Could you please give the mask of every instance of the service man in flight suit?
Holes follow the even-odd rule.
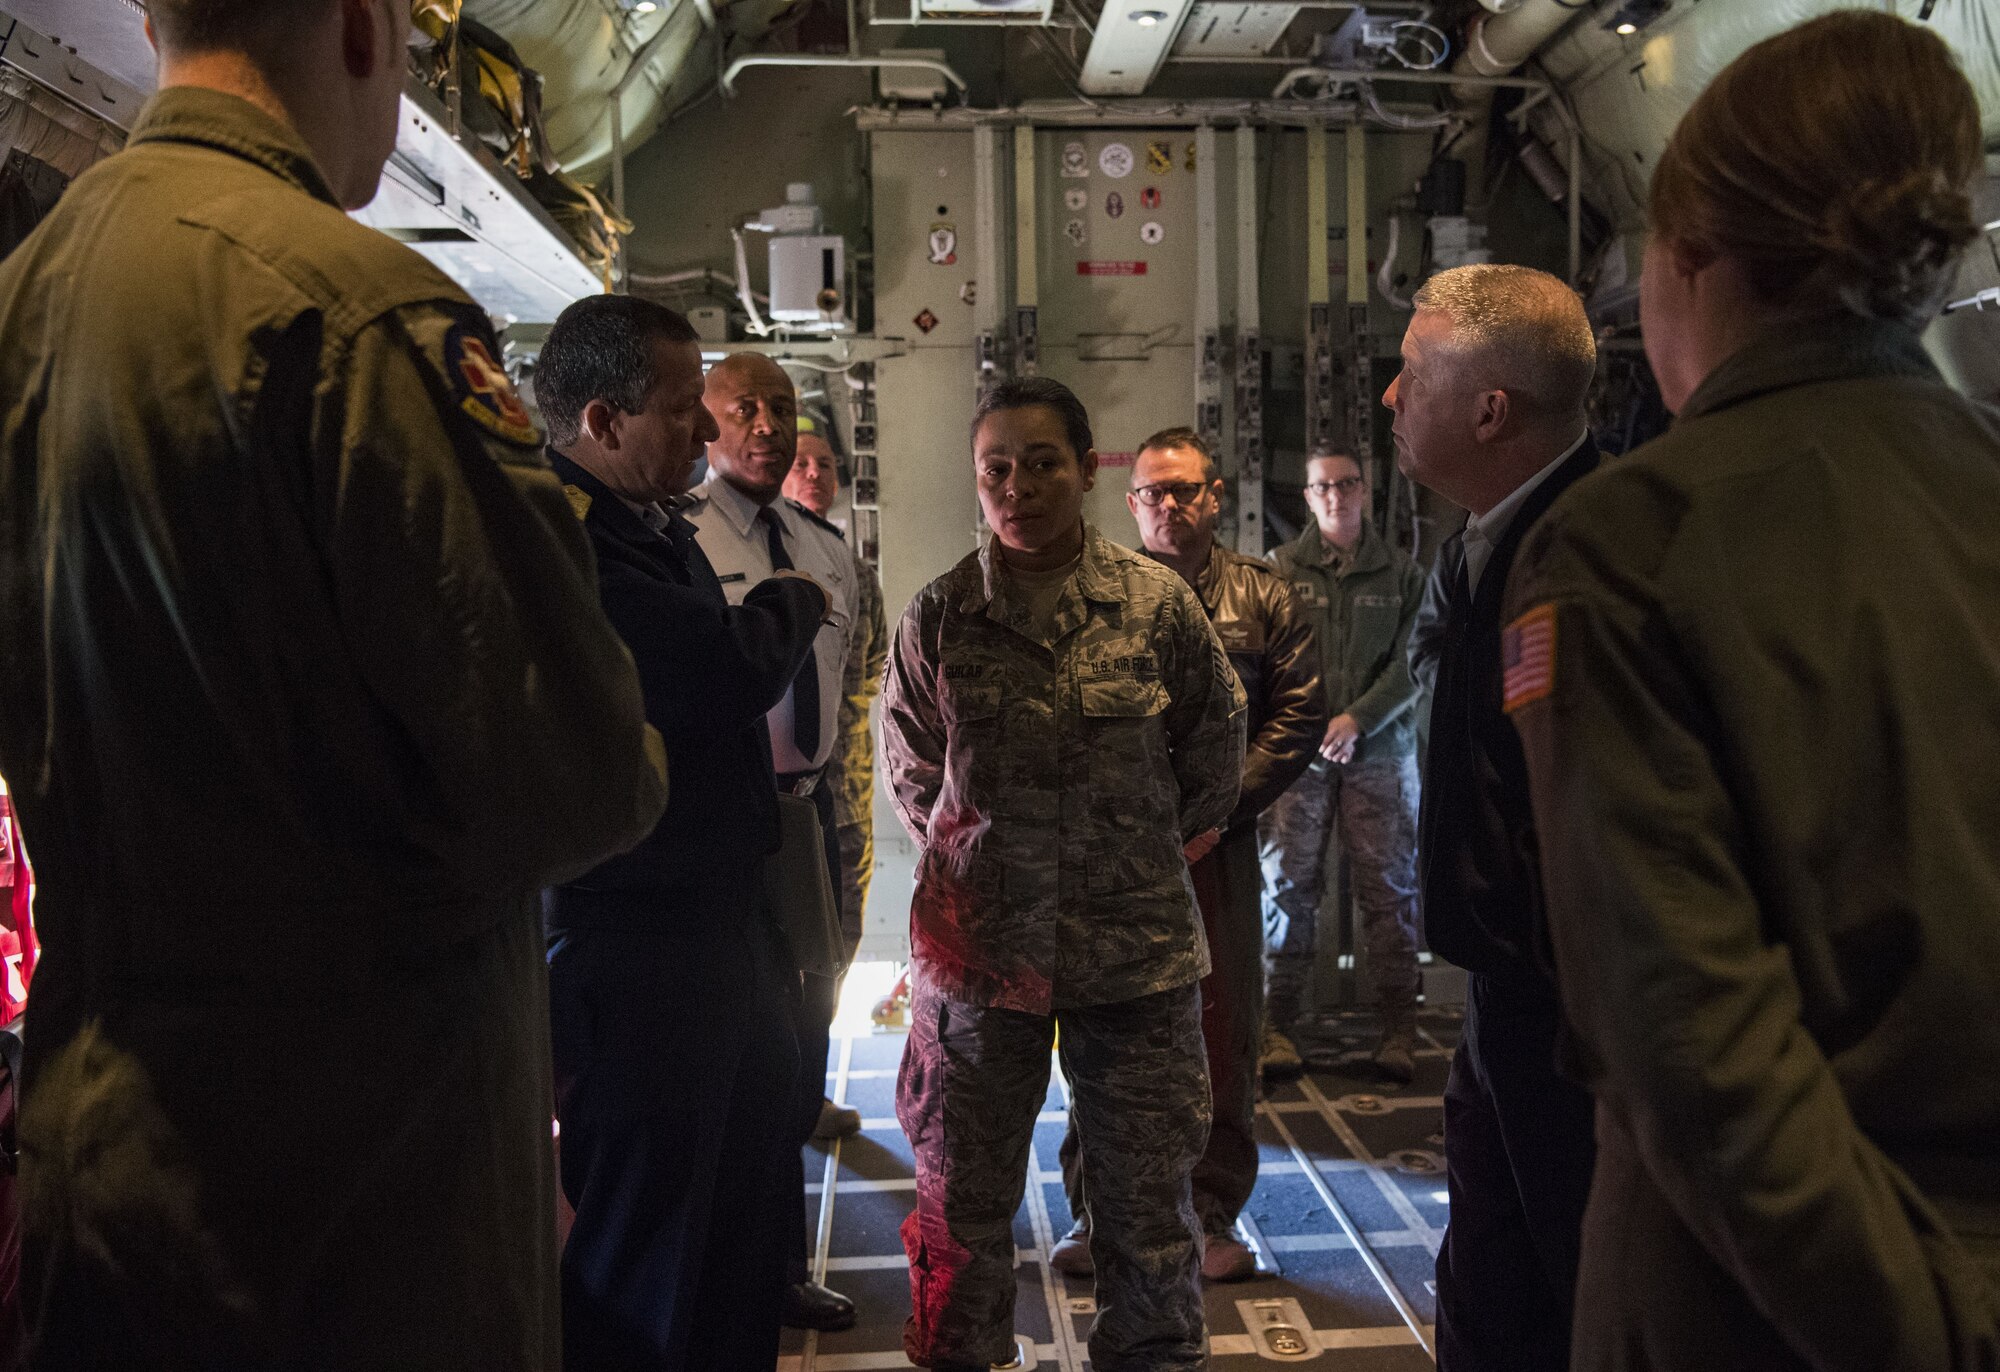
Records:
[[[806,572],[830,593],[827,617],[786,696],[767,716],[778,789],[811,798],[821,821],[831,890],[840,892],[840,853],[833,786],[826,775],[836,744],[849,632],[858,610],[855,564],[839,529],[781,494],[797,453],[797,401],[794,386],[780,365],[756,353],[729,356],[709,370],[704,398],[721,434],[707,446],[711,475],[692,492],[686,514],[731,603],[740,604],[751,589],[780,569]],[[833,978],[807,975],[795,1022],[802,1072],[793,1108],[800,1146],[841,1110],[825,1096],[825,1066],[838,988]],[[784,1311],[787,1326],[835,1331],[852,1325],[856,1316],[851,1300],[811,1280],[806,1267],[818,1205],[808,1205],[802,1157],[796,1170],[800,1234]]]
[[[340,1369],[463,1367],[541,1372],[558,1361],[548,1023],[536,891],[643,837],[665,803],[663,760],[630,660],[597,605],[589,552],[479,308],[421,256],[341,213],[370,199],[395,138],[410,11],[400,0],[153,0],[161,82],[124,151],[84,173],[0,273],[0,754],[39,867],[40,964],[22,1118],[25,1293],[37,1366]]]
[[[959,1372],[1013,1359],[1013,1229],[1058,1025],[1088,1182],[1099,1313],[1088,1342],[1098,1372],[1178,1372],[1207,1365],[1190,1174],[1206,1140],[1210,1108],[1196,983],[1210,968],[1183,847],[1223,824],[1236,804],[1244,752],[1245,695],[1197,594],[1174,571],[1110,542],[1081,519],[1097,466],[1085,407],[1058,381],[1036,377],[1002,383],[979,401],[973,432],[976,485],[993,537],[915,597],[896,630],[883,706],[884,764],[901,818],[922,847],[912,911],[913,1024],[898,1083],[898,1117],[916,1152],[917,1206],[903,1226],[914,1301],[904,1347],[916,1365]]]

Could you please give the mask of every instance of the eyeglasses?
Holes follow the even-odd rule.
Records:
[[[1209,490],[1207,483],[1190,482],[1186,483],[1161,483],[1133,488],[1133,493],[1141,503],[1149,507],[1159,507],[1170,494],[1178,506],[1188,507]]]
[[[1323,497],[1336,493],[1344,497],[1352,495],[1365,484],[1364,478],[1357,476],[1330,481],[1317,481],[1306,484],[1305,491]]]

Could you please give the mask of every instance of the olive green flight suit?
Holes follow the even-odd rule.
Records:
[[[1526,538],[1508,583],[1503,696],[1525,747],[1571,1069],[1596,1092],[1599,1155],[1584,1227],[1572,1357],[1578,1372],[1953,1372],[2000,1367],[2000,751],[2000,429],[1994,414],[1943,386],[1914,334],[1897,325],[1833,317],[1794,322],[1757,338],[1699,385],[1667,435],[1575,484]]]
[[[627,655],[599,609],[590,554],[478,308],[419,255],[344,216],[295,133],[234,96],[176,87],[152,100],[124,151],[86,172],[0,270],[0,754],[37,862],[43,959],[34,986],[22,1126],[25,1283],[35,1355],[43,1366],[550,1369],[558,1359],[549,1027],[536,891],[643,837],[664,806],[664,764]]]

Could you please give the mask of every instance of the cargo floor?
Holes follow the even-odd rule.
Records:
[[[1273,1088],[1259,1105],[1260,1177],[1244,1218],[1261,1270],[1252,1281],[1205,1287],[1213,1369],[1222,1372],[1280,1362],[1311,1363],[1341,1372],[1411,1372],[1431,1366],[1432,1263],[1446,1220],[1441,1141],[1441,1098],[1448,1059],[1459,1029],[1455,1014],[1426,1013],[1416,1082],[1398,1091],[1333,1064],[1340,1052],[1372,1043],[1372,1026],[1364,1015],[1331,1016],[1300,1042],[1314,1068],[1302,1080]],[[897,1228],[915,1203],[910,1150],[893,1117],[894,1086],[905,1035],[878,1031],[834,1040],[827,1089],[864,1115],[860,1135],[807,1153],[809,1188],[820,1201],[816,1276],[857,1301],[857,1327],[838,1334],[787,1333],[777,1372],[853,1372],[910,1367],[901,1350],[901,1328],[909,1307],[906,1263]],[[1065,1085],[1054,1071],[1030,1155],[1031,1183],[1016,1219],[1016,1327],[1026,1367],[1076,1372],[1089,1367],[1086,1338],[1094,1310],[1091,1283],[1051,1271],[1046,1252],[1071,1223],[1055,1156],[1064,1129]],[[1271,1322],[1298,1327],[1303,1352],[1276,1358],[1270,1335],[1252,1331]]]

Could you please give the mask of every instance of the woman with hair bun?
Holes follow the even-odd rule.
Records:
[[[1981,164],[1980,114],[1970,85],[1933,32],[1876,10],[1821,17],[1753,47],[1715,79],[1679,125],[1653,180],[1641,309],[1646,349],[1676,423],[1665,436],[1574,486],[1529,537],[1509,581],[1504,700],[1526,747],[1571,1068],[1595,1091],[1599,1156],[1584,1231],[1573,1368],[1913,1372],[2000,1368],[2000,427],[1942,383],[1918,342],[1976,231],[1966,190]]]

